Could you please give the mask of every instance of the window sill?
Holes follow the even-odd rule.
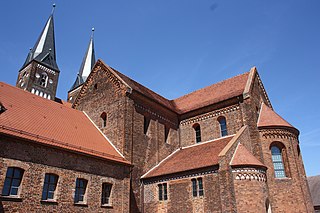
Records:
[[[86,203],[74,203],[74,207],[75,206],[88,207],[88,204]]]
[[[289,181],[292,179],[289,177],[285,177],[281,178],[275,178],[276,181]]]
[[[17,196],[4,196],[0,195],[0,201],[7,201],[18,202],[22,202],[23,201],[22,198],[21,198]]]
[[[55,200],[42,200],[40,201],[42,204],[51,205],[56,205],[59,203]]]
[[[113,208],[112,204],[102,204],[101,207],[104,208]]]
[[[204,199],[204,196],[195,196],[197,197],[192,197],[192,198],[197,200],[202,199]]]

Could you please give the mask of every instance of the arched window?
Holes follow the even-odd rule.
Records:
[[[283,160],[283,156],[282,149],[278,147],[280,146],[274,145],[272,145],[271,148],[272,160],[274,168],[275,177],[278,178],[282,178],[286,177],[285,166]]]
[[[47,86],[48,76],[45,72],[41,74],[40,81],[40,85],[44,87],[46,87]]]
[[[101,119],[101,126],[102,128],[106,127],[107,121],[107,114],[104,112],[103,112],[100,117]]]
[[[222,116],[218,118],[218,120],[220,127],[221,136],[224,137],[222,136],[226,136],[228,135],[227,128],[226,118]]]
[[[201,132],[200,125],[198,124],[197,124],[193,125],[193,126],[195,133],[195,137],[196,143],[202,142],[201,141]]]

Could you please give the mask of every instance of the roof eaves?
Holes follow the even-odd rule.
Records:
[[[150,178],[148,177],[147,177],[149,173],[151,173],[154,169],[158,168],[161,164],[170,158],[176,153],[182,149],[183,148],[180,148],[176,150],[169,155],[161,161],[147,172],[139,178],[141,179]]]

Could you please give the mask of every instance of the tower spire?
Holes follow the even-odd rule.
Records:
[[[92,31],[88,47],[86,52],[83,58],[76,80],[70,90],[72,90],[84,83],[87,78],[89,75],[94,65],[96,60],[95,59],[94,40],[94,28],[92,28]]]
[[[86,80],[90,73],[96,61],[95,59],[94,40],[94,28],[92,28],[92,31],[90,39],[86,52],[84,56],[79,70],[75,81],[68,93],[68,101],[72,103],[74,103],[73,102],[75,98],[78,94],[82,85]]]
[[[54,21],[53,17],[55,8],[55,4],[54,4],[50,15],[43,29],[34,46],[30,49],[25,61],[22,67],[19,71],[19,73],[17,81],[16,86],[20,88],[45,98],[52,100],[56,100],[55,99],[59,75],[60,72],[56,62],[55,38],[54,29]]]
[[[55,7],[55,3],[53,6],[52,11],[41,33],[34,46],[31,50],[25,62],[22,67],[23,68],[33,60],[44,64],[57,71],[59,71],[59,69],[56,62],[55,39],[54,32],[54,21],[53,16]]]

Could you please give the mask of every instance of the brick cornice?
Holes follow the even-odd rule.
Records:
[[[212,111],[211,112],[200,115],[187,119],[184,120],[180,122],[181,127],[182,126],[198,122],[204,120],[221,115],[234,111],[241,109],[239,104],[236,104],[225,108]]]
[[[297,132],[292,129],[286,128],[275,128],[277,129],[271,128],[273,129],[260,129],[259,132],[261,133],[262,137],[267,138],[287,139],[291,139],[298,140],[298,136]]]

